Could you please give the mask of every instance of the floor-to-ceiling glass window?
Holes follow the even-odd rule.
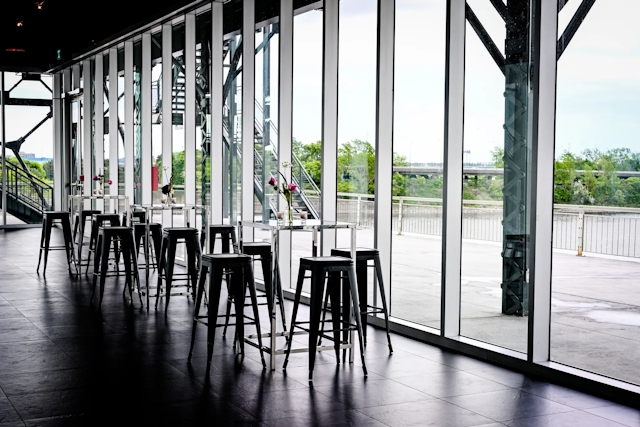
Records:
[[[398,0],[396,4],[394,110],[394,170],[392,179],[393,205],[392,276],[392,316],[439,329],[440,323],[443,169],[442,165],[444,125],[444,87],[446,6],[444,2],[428,2],[420,3],[409,0]]]
[[[185,91],[185,63],[184,59],[185,31],[185,23],[179,23],[172,28],[172,79],[173,83],[172,100],[172,112],[171,116],[172,124],[172,176],[167,179],[173,179],[173,184],[175,188],[174,195],[179,203],[184,203],[184,174],[185,144],[184,113]]]
[[[225,52],[224,65],[225,63],[223,102],[223,132],[224,144],[223,151],[224,159],[223,166],[228,169],[223,173],[224,188],[223,209],[223,218],[231,224],[236,224],[241,208],[241,162],[242,124],[241,117],[242,105],[242,76],[241,72],[242,62],[241,53],[242,49],[241,36],[235,35],[225,42]]]
[[[337,193],[337,220],[356,223],[358,227],[357,236],[357,246],[370,247],[374,246],[375,133],[376,103],[377,35],[377,2],[373,0],[342,0],[340,4],[339,86],[338,126]],[[348,236],[338,233],[338,247],[348,247]]]
[[[141,89],[142,73],[142,42],[138,41],[133,43],[133,58],[134,72],[133,79],[134,101],[134,183],[135,187],[134,192],[134,203],[142,203],[142,178],[141,174],[142,166],[142,97]]]
[[[126,124],[124,120],[125,114],[124,89],[125,89],[124,64],[124,47],[117,50],[117,58],[118,80],[117,84],[118,92],[117,119],[118,118],[117,128],[118,136],[118,157],[117,161],[118,169],[118,182],[119,190],[118,194],[124,194],[125,182],[125,172],[124,167],[125,163],[124,134],[124,127]]]
[[[640,142],[637,137],[640,125],[640,78],[636,70],[640,59],[640,33],[635,16],[637,5],[633,0],[620,0],[615,2],[595,3],[565,50],[561,52],[557,65],[557,107],[555,155],[553,267],[552,277],[551,360],[624,381],[640,384],[640,295],[637,291],[640,255]],[[568,3],[559,13],[559,36],[563,33],[579,6]]]
[[[531,139],[530,135],[529,106],[531,88],[529,84],[530,50],[530,9],[528,1],[509,1],[507,8],[512,21],[507,24],[489,1],[469,0],[467,8],[465,79],[465,99],[463,173],[463,202],[461,286],[461,335],[524,353],[527,347],[528,275],[528,256],[529,226],[528,222]],[[501,173],[496,175],[494,169],[500,169]]]
[[[211,99],[209,95],[210,91],[211,51],[211,11],[196,16],[196,169],[196,202],[206,206],[210,206],[210,154],[211,132]]]
[[[162,198],[161,185],[163,181],[162,156],[162,122],[163,118],[162,91],[162,33],[161,31],[151,35],[151,50],[152,64],[151,68],[152,100],[152,120],[151,124],[152,140],[152,203],[160,203]]]
[[[305,211],[309,218],[322,218],[320,202],[322,161],[322,135],[321,131],[322,119],[322,77],[323,55],[322,51],[323,33],[323,11],[319,9],[294,16],[293,65],[293,100],[292,145],[291,180],[299,189],[293,193],[292,204],[295,218],[299,217],[299,211]],[[311,256],[312,238],[311,233],[292,233],[292,272],[298,271],[300,258]]]
[[[4,106],[5,115],[4,120],[6,142],[7,196],[7,225],[27,223],[40,223],[41,219],[38,214],[30,214],[31,210],[25,207],[33,206],[40,210],[52,210],[53,184],[53,162],[52,121],[48,115],[51,107],[30,105],[34,102],[41,102],[52,99],[52,80],[50,76],[25,73],[4,72],[4,90],[9,104]],[[0,216],[3,216],[1,206]],[[16,101],[12,106],[11,100]],[[23,202],[28,200],[30,204]]]
[[[109,137],[109,125],[113,126],[115,124],[109,122],[110,113],[109,108],[109,54],[107,53],[103,55],[103,74],[101,77],[101,81],[103,84],[104,90],[103,99],[104,111],[103,120],[104,124],[103,131],[104,172],[105,182],[109,181],[110,162]],[[111,194],[111,185],[105,185],[104,188],[105,194]],[[112,194],[116,194],[115,188]]]

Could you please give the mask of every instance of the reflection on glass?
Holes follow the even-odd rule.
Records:
[[[357,245],[364,247],[374,247],[374,220],[375,129],[377,34],[377,2],[373,0],[345,0],[340,2],[340,27],[341,31],[339,51],[339,117],[337,173],[337,220],[352,222],[358,224]],[[342,241],[339,235],[337,245],[341,247],[348,246],[348,241]]]
[[[184,59],[185,25],[182,23],[173,27],[172,32],[172,73],[173,87],[172,112],[171,116],[172,124],[172,165],[173,183],[176,189],[174,193],[178,203],[184,203],[184,171],[185,149],[184,109],[185,95],[185,64]]]
[[[508,9],[514,21],[508,28],[489,2],[475,0],[467,3],[507,60],[505,65],[501,67],[491,58],[488,49],[468,22],[466,32],[465,101],[464,139],[463,214],[461,325],[461,335],[520,352],[527,352],[528,278],[528,226],[530,164],[529,160],[531,145],[528,117],[529,94],[528,73],[530,64],[529,35],[529,9],[526,2],[509,2]],[[467,172],[483,167],[503,169],[504,179],[494,178],[489,173]]]
[[[223,167],[227,168],[223,176],[225,190],[223,201],[223,217],[231,224],[236,224],[241,208],[241,152],[242,136],[241,107],[242,91],[241,85],[242,79],[241,69],[242,61],[233,61],[236,51],[242,49],[241,36],[233,36],[225,44],[228,52],[224,58],[225,68],[224,78],[225,84],[225,90],[223,94],[223,114],[224,156]]]
[[[133,76],[134,100],[134,186],[134,203],[138,204],[142,202],[142,179],[141,174],[142,152],[142,128],[141,124],[142,104],[141,84],[142,76],[142,44],[140,41],[133,44],[133,63],[134,67]]]
[[[210,206],[210,163],[211,121],[210,82],[211,58],[211,11],[196,16],[196,169],[196,200],[205,206]]]
[[[118,98],[117,113],[118,121],[117,125],[118,139],[118,157],[117,161],[118,169],[118,182],[119,190],[118,194],[124,194],[125,177],[124,164],[125,159],[124,158],[125,153],[124,144],[124,127],[126,124],[124,120],[125,109],[124,96],[125,83],[124,72],[124,49],[118,49],[117,55],[118,67],[118,82],[117,80]]]
[[[162,155],[162,33],[160,32],[152,35],[151,42],[152,66],[151,65],[152,117],[151,125],[152,139],[152,203],[161,203],[162,194],[161,189],[163,182]]]
[[[105,182],[108,182],[109,178],[110,163],[109,136],[109,119],[110,115],[109,108],[109,55],[105,54],[103,57],[103,76],[100,77],[104,87],[103,100],[103,106],[104,110],[103,121],[104,125],[103,130],[103,148],[104,168],[103,170],[105,178]],[[111,193],[111,185],[104,185],[104,191],[105,195],[113,194],[117,194],[116,189]]]
[[[637,290],[640,250],[640,178],[632,176],[640,171],[640,142],[637,137],[640,81],[634,64],[640,59],[638,44],[640,33],[633,11],[637,10],[637,1],[621,0],[612,8],[596,2],[557,63],[557,109],[555,157],[554,214],[552,269],[551,360],[634,384],[640,384],[640,298]],[[576,6],[563,8],[559,16],[560,35],[575,12]],[[616,43],[604,43],[602,34]],[[597,68],[592,64],[607,64]]]
[[[443,187],[442,160],[444,125],[443,111],[446,7],[445,2],[433,3],[417,3],[410,0],[398,0],[396,18],[394,105],[394,169],[412,165],[429,167],[428,172],[415,175],[407,175],[395,170],[392,179],[393,207],[392,262],[392,315],[422,325],[440,329],[441,291],[442,212],[442,191]]]

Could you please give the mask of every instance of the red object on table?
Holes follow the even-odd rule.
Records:
[[[158,189],[158,166],[152,166],[152,191],[157,191]]]
[[[84,182],[84,175],[80,175],[80,182]]]

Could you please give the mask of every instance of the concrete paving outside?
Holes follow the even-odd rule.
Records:
[[[628,382],[640,384],[640,366],[637,362],[640,358],[640,260],[636,259],[586,254],[580,258],[573,252],[556,250],[553,254],[551,348],[551,360]],[[461,332],[463,336],[520,352],[526,352],[528,317],[501,315],[502,246],[499,242],[463,241],[462,264]],[[393,235],[391,299],[391,316],[435,328],[440,328],[441,239],[437,237],[413,235]],[[310,233],[293,233],[292,277],[297,275],[299,257],[310,256],[311,238]],[[373,246],[373,230],[357,230],[358,246]],[[349,233],[343,231],[338,233],[338,246],[349,246]],[[372,301],[372,290],[370,285],[369,294]],[[258,234],[256,238],[267,238]]]

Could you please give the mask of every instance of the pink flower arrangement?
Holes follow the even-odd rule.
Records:
[[[292,183],[288,183],[284,175],[279,171],[278,173],[281,175],[283,182],[281,186],[278,186],[277,182],[275,177],[271,177],[268,182],[269,185],[273,187],[274,191],[275,191],[283,195],[287,202],[289,210],[291,210],[292,196],[293,192],[297,190],[297,185]],[[288,162],[283,162],[281,167],[286,168],[291,166]]]
[[[104,179],[104,173],[103,175],[101,168],[98,173],[99,174],[94,175],[92,179],[94,181],[98,181],[101,187],[104,182],[105,182]],[[112,185],[114,183],[113,182],[110,178],[107,182],[108,185]]]

